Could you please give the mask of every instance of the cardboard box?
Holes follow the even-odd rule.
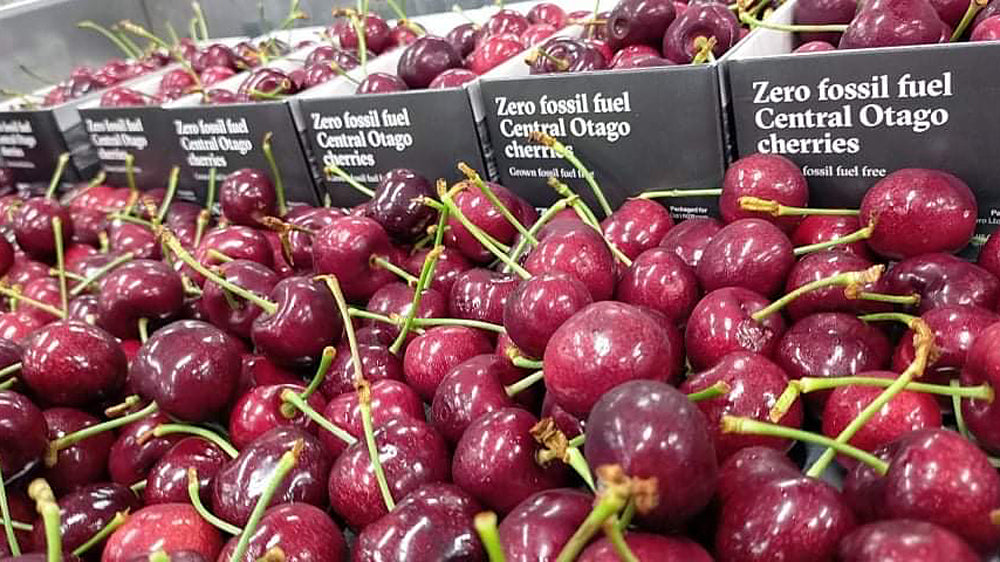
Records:
[[[979,201],[979,233],[991,232],[1000,221],[1000,194],[996,162],[1000,155],[1000,110],[992,98],[1000,89],[1000,75],[992,71],[1000,55],[999,43],[962,43],[794,54],[795,35],[760,28],[725,62],[737,156],[763,152],[783,154],[801,166],[810,186],[810,204],[815,206],[857,208],[866,190],[886,174],[905,167],[937,168],[953,173],[969,184]],[[794,2],[789,2],[774,14],[774,22],[791,23]]]

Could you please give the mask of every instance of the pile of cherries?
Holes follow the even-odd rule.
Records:
[[[45,107],[52,107],[116,85],[121,83],[153,72],[169,64],[171,58],[164,52],[158,51],[138,60],[128,60],[114,59],[109,61],[99,69],[83,66],[75,68],[71,73],[69,78],[50,89],[45,95],[41,105]]]

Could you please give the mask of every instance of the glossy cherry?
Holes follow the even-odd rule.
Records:
[[[739,23],[735,15],[726,6],[713,2],[692,4],[677,16],[668,27],[663,37],[662,46],[664,57],[679,64],[690,63],[700,49],[697,44],[697,38],[716,38],[716,44],[711,50],[716,58],[720,57],[734,45],[741,37]]]
[[[405,91],[409,89],[406,83],[396,75],[378,72],[372,72],[359,84],[356,90],[356,94],[377,94],[399,92]]]
[[[404,377],[404,370],[403,361],[398,357],[390,352],[387,345],[359,342],[357,347],[360,358],[362,373],[369,382],[384,380],[402,381]],[[347,341],[341,341],[336,348],[336,355],[320,388],[323,395],[330,400],[344,394],[353,393],[355,389],[354,383],[356,377],[350,348]]]
[[[945,24],[928,0],[878,0],[861,4],[857,14],[853,18],[840,39],[839,49],[849,49],[942,43],[942,37],[950,35]]]
[[[124,524],[109,537],[100,562],[129,562],[136,556],[150,554],[158,550],[162,550],[169,554],[180,551],[194,551],[207,560],[214,560],[221,550],[223,545],[219,531],[202,518],[189,503],[169,503],[145,507],[133,513]]]
[[[629,532],[624,535],[625,543],[634,556],[639,560],[654,560],[658,559],[671,560],[681,560],[693,562],[711,562],[712,558],[707,551],[695,542],[687,538],[667,536],[637,532]],[[607,537],[601,537],[582,552],[577,561],[582,562],[614,562],[620,559],[617,550]]]
[[[522,281],[514,292],[508,296],[504,309],[503,322],[509,336],[515,345],[525,354],[531,357],[541,357],[551,337],[561,325],[578,311],[593,302],[587,286],[571,275],[564,273],[543,273]]]
[[[317,273],[332,274],[336,276],[347,299],[367,300],[382,286],[397,279],[393,274],[373,264],[370,259],[374,256],[389,258],[392,254],[392,248],[387,233],[377,221],[368,218],[354,217],[342,217],[335,220],[316,234],[313,240],[313,264]]]
[[[136,483],[145,478],[153,465],[177,442],[182,439],[183,435],[167,435],[160,437],[146,435],[160,424],[171,423],[170,418],[162,412],[157,412],[123,427],[111,448],[108,460],[108,468],[113,482],[128,486]]]
[[[48,449],[48,430],[45,418],[39,408],[24,395],[8,390],[2,390],[0,394],[0,453],[0,468],[5,479],[9,479],[21,473],[24,469],[35,465]]]
[[[366,209],[367,215],[379,223],[389,235],[402,240],[412,240],[424,235],[435,216],[435,210],[422,202],[422,198],[434,199],[432,186],[428,180],[413,170],[401,168],[391,170],[383,177]]]
[[[376,380],[371,385],[371,410],[373,427],[380,427],[395,418],[404,418],[424,422],[425,418],[423,402],[415,392],[403,382],[392,380]],[[329,402],[323,411],[323,416],[333,424],[360,439],[364,436],[360,405],[357,393],[348,391]],[[321,431],[319,435],[332,456],[336,457],[347,448],[347,443],[326,431]]]
[[[430,410],[430,419],[435,428],[451,443],[457,443],[468,427],[479,418],[491,412],[516,405],[515,399],[507,394],[505,385],[512,384],[524,376],[520,370],[510,366],[509,362],[493,354],[474,356],[451,369],[438,386],[434,395]]]
[[[811,215],[803,218],[790,236],[793,246],[805,246],[829,241],[837,238],[841,238],[855,232],[862,227],[857,216]],[[871,260],[872,255],[864,241],[857,241],[847,244],[840,244],[830,247],[830,250],[851,252],[860,257]]]
[[[980,559],[979,555],[959,536],[944,528],[927,522],[904,519],[893,519],[860,526],[842,539],[837,549],[837,560],[844,562],[901,562],[913,560],[919,560],[927,562],[974,562]]]
[[[78,442],[58,451],[55,464],[51,466],[46,465],[44,476],[57,494],[68,492],[88,484],[105,480],[110,450],[115,440],[113,434],[104,432]],[[43,412],[48,430],[48,438],[50,442],[90,426],[98,424],[100,420],[83,411],[70,408],[51,408]]]
[[[928,382],[947,385],[951,379],[955,378],[966,364],[968,352],[978,338],[990,326],[1000,320],[1000,315],[985,309],[973,306],[952,305],[938,307],[920,315],[934,334],[934,346],[935,354],[924,373],[924,379]],[[893,355],[892,370],[900,372],[914,360],[913,332],[909,331],[902,336]]]
[[[580,490],[568,488],[555,488],[536,493],[520,502],[501,522],[498,529],[500,541],[508,560],[512,562],[533,562],[537,560],[554,560],[562,548],[593,508],[594,497]]]
[[[83,487],[75,491],[58,497],[60,516],[60,530],[63,550],[71,551],[81,546],[112,520],[116,514],[139,510],[140,503],[133,492],[123,485],[109,483],[100,483]],[[47,543],[42,522],[38,519],[34,526],[32,542],[37,550],[45,550]],[[93,551],[99,551],[100,542]]]
[[[739,159],[728,168],[723,181],[722,194],[719,201],[720,212],[725,222],[730,223],[743,218],[757,218],[773,222],[787,233],[792,232],[801,221],[801,216],[772,217],[770,214],[743,210],[740,205],[740,198],[745,197],[756,197],[762,199],[775,201],[782,205],[796,207],[807,207],[809,202],[808,186],[805,178],[797,165],[783,156],[774,154],[754,154]]]
[[[697,302],[700,295],[700,288],[694,271],[673,252],[666,248],[653,248],[644,252],[634,259],[632,265],[625,269],[615,289],[615,300],[635,305],[647,307],[659,311],[672,321],[679,324],[687,319]]]
[[[215,475],[230,458],[216,445],[200,437],[187,437],[180,440],[159,459],[149,472],[146,486],[143,492],[143,500],[146,505],[169,503],[185,503],[190,501],[188,489],[188,468],[195,468],[199,480],[200,498],[207,503],[210,499],[210,485]]]
[[[100,325],[116,336],[122,338],[137,338],[139,334],[138,324],[142,318],[155,322],[167,321],[179,313],[184,301],[184,288],[179,274],[166,264],[160,261],[150,260],[132,260],[116,268],[103,279],[98,300],[98,320]]]
[[[306,560],[318,562],[347,562],[347,545],[339,527],[324,511],[309,504],[297,503],[288,503],[275,506],[266,511],[250,540],[243,558],[237,559],[238,562],[252,562],[260,559],[277,544],[286,560]],[[239,537],[234,537],[228,542],[220,555],[218,560],[232,560]]]
[[[127,370],[126,358],[114,337],[99,328],[80,322],[63,321],[52,323],[36,333],[25,349],[22,360],[21,379],[36,393],[52,404],[72,406],[87,404],[114,396],[124,383]]]
[[[886,273],[882,282],[886,292],[903,295],[917,293],[921,298],[918,310],[923,313],[940,306],[953,305],[972,305],[992,310],[1000,303],[1000,280],[987,270],[952,255],[943,253],[929,253],[906,259],[898,263]]]
[[[785,322],[780,314],[772,314],[760,321],[753,319],[751,315],[770,304],[768,300],[752,291],[738,287],[727,287],[709,293],[698,302],[688,320],[684,335],[688,360],[695,369],[705,369],[714,365],[723,357],[732,351],[745,350],[772,357],[786,328]]]
[[[409,88],[417,89],[426,88],[437,75],[448,69],[462,66],[462,60],[455,48],[445,39],[430,35],[424,35],[405,48],[397,66],[397,74],[406,83]]]
[[[279,426],[294,426],[316,434],[317,427],[307,416],[297,413],[289,419],[281,411],[284,402],[281,396],[284,391],[289,390],[296,393],[305,392],[305,387],[301,385],[278,384],[258,386],[238,398],[232,408],[229,418],[229,437],[236,449],[242,449],[267,432]],[[306,401],[314,410],[321,411],[325,407],[325,403],[320,395],[313,393]]]
[[[679,256],[687,265],[693,269],[697,267],[706,248],[714,236],[723,226],[719,221],[713,218],[692,218],[681,222],[667,232],[658,245],[668,249]]]
[[[18,245],[23,251],[34,259],[48,262],[54,260],[56,248],[52,222],[53,218],[59,218],[62,224],[61,228],[63,240],[67,242],[72,239],[73,231],[73,223],[69,209],[63,206],[56,200],[44,197],[32,197],[19,206],[14,215],[13,230]]]
[[[322,353],[324,348],[337,342],[343,329],[342,321],[333,296],[323,282],[307,277],[295,277],[285,278],[276,284],[270,295],[271,300],[278,305],[274,314],[266,313],[257,317],[251,328],[251,338],[257,350],[279,366],[298,367],[311,365]]]
[[[210,322],[221,329],[246,339],[250,339],[253,323],[263,312],[261,308],[233,294],[226,294],[227,290],[213,283],[206,283],[201,300],[203,309]],[[278,276],[271,270],[255,262],[247,260],[236,260],[222,264],[217,271],[229,282],[260,295],[269,295],[279,281]]]
[[[739,219],[727,225],[715,234],[707,245],[695,271],[702,288],[706,292],[725,287],[740,287],[752,290],[766,296],[773,296],[781,289],[787,275],[794,263],[793,247],[787,236],[772,223],[759,219]]]
[[[514,275],[500,273],[482,268],[474,268],[461,273],[455,278],[449,297],[449,313],[451,317],[483,321],[502,325],[504,307],[508,297],[517,287],[520,279]]]
[[[277,215],[277,194],[268,174],[261,170],[244,168],[229,173],[219,187],[219,202],[221,206],[223,215],[226,219],[235,224],[247,226],[258,226],[262,217],[273,216]]]
[[[849,24],[857,13],[859,3],[855,0],[806,0],[797,3],[793,11],[793,20],[795,24],[806,25]],[[817,41],[823,41],[829,44],[837,44],[841,34],[834,32],[798,32],[800,42],[805,43]]]
[[[453,367],[476,355],[487,354],[492,351],[491,342],[483,332],[463,326],[439,326],[431,329],[415,338],[406,348],[403,364],[403,369],[407,383],[425,400],[431,400],[440,382]]]

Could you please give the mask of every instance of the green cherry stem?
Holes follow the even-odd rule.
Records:
[[[833,32],[842,33],[849,27],[845,24],[805,25],[795,25],[771,23],[771,22],[758,19],[746,11],[739,10],[739,19],[743,23],[753,27],[761,27],[772,30],[790,32]]]
[[[330,163],[326,165],[324,171],[329,179],[332,176],[336,176],[340,178],[356,190],[370,198],[374,196],[375,191],[363,185],[341,168],[334,164]]]
[[[465,216],[455,203],[443,182],[438,182],[438,194],[441,200],[446,206],[450,214],[454,216],[481,245],[523,279],[531,278],[531,274],[519,264],[510,259],[508,255],[487,238],[482,230]]]
[[[211,218],[211,214],[215,199],[216,189],[216,168],[212,167],[209,172],[209,180],[207,190],[207,197],[205,207],[199,214],[197,219],[194,246],[198,246]]]
[[[553,137],[541,131],[536,131],[529,134],[529,139],[537,143],[550,148],[557,154],[574,166],[578,172],[585,180],[590,187],[593,193],[606,217],[611,215],[613,212],[601,188],[594,177],[591,171],[580,161],[578,157],[559,141]]]
[[[147,487],[148,483],[148,479],[143,479],[129,486],[130,490],[138,496],[140,492],[141,492]]]
[[[214,248],[209,248],[206,252],[207,256],[216,260],[223,263],[228,263],[236,260],[233,258]]]
[[[357,439],[349,433],[333,424],[314,409],[296,393],[289,389],[282,391],[281,397],[285,404],[289,404],[300,411],[323,429],[331,433],[339,439],[350,445],[355,443]]]
[[[640,193],[636,198],[645,199],[670,198],[697,197],[702,197],[721,196],[722,192],[722,188],[713,188],[711,189],[682,189],[660,190],[653,190]]]
[[[859,376],[846,376],[829,378],[805,377],[790,382],[797,387],[802,394],[847,386],[868,386],[885,388],[891,386],[893,379]],[[915,382],[909,382],[904,390],[952,397],[958,399],[971,399],[992,402],[995,398],[995,391],[987,384],[975,386],[962,386],[954,384],[943,385]]]
[[[126,174],[127,184],[130,194],[128,205],[123,214],[130,214],[139,198],[139,191],[137,187],[134,169],[134,155],[131,153],[126,153],[124,162]]]
[[[354,373],[354,383],[358,396],[366,444],[373,470],[382,496],[388,511],[393,511],[395,504],[380,459],[378,448],[374,436],[374,430],[371,412],[371,391],[369,382],[365,379],[361,363],[361,359],[354,330],[346,300],[340,288],[338,280],[332,275],[320,276],[327,285],[334,297],[342,316],[344,327],[348,340]]]
[[[497,515],[493,512],[481,512],[474,517],[474,526],[486,551],[489,562],[506,562],[506,558],[500,540],[497,527]]]
[[[31,532],[34,528],[32,524],[27,523],[15,520],[11,520],[10,524],[13,529],[17,531],[24,531]],[[0,524],[4,524],[4,520],[0,520]]]
[[[4,286],[0,286],[0,295],[8,297],[19,303],[23,303],[39,309],[59,318],[65,319],[65,315],[62,310],[23,295],[19,292]]]
[[[535,237],[513,214],[499,199],[492,189],[481,177],[478,173],[464,162],[459,162],[458,168],[481,192],[489,201],[496,210],[524,237],[528,239],[528,242],[534,246],[538,246],[538,241]]]
[[[964,34],[980,10],[987,6],[988,0],[971,0],[962,18],[955,28],[949,40],[951,42],[958,41]]]
[[[287,202],[284,184],[278,165],[273,153],[272,144],[273,133],[269,131],[263,136],[262,149],[271,171],[271,174],[273,178],[277,201],[279,217],[284,217],[287,213]]]
[[[304,402],[318,390],[324,380],[329,369],[336,355],[336,349],[331,346],[327,346],[323,350],[319,364],[309,384],[304,391],[295,395]],[[296,409],[294,405],[287,402],[280,407],[281,414],[288,419],[292,419],[296,413]]]
[[[176,193],[179,178],[180,166],[172,166],[169,176],[165,195],[156,216],[159,223],[162,223],[165,219]]]
[[[276,313],[278,308],[277,304],[249,290],[232,283],[200,263],[188,252],[174,235],[167,230],[163,230],[163,242],[172,253],[197,272],[221,287],[241,297],[263,309],[266,314],[272,315]]]
[[[115,35],[121,39],[123,43],[127,45],[130,51],[136,53],[133,58],[138,59],[142,58],[145,54],[144,50],[129,37],[128,34],[117,25],[112,25],[111,30]]]
[[[569,207],[572,201],[579,200],[578,196],[574,195],[569,198],[560,199],[550,207],[543,212],[528,231],[534,237],[536,237],[541,228],[560,212]],[[517,262],[524,251],[528,246],[528,237],[521,237],[518,241],[516,246],[512,250],[509,255],[511,260]],[[510,270],[505,266],[504,271],[506,272]]]
[[[513,365],[520,368],[529,369],[543,369],[543,362],[538,360],[534,360],[518,355],[516,355],[510,358]]]
[[[795,440],[817,444],[828,447],[832,451],[851,457],[869,466],[883,476],[888,470],[888,463],[869,453],[851,445],[818,434],[781,425],[768,423],[748,418],[724,415],[720,422],[722,432],[749,435],[756,435]]]
[[[516,382],[506,386],[505,389],[507,395],[511,397],[515,396],[524,390],[532,386],[544,378],[544,372],[540,370],[521,379]]]
[[[611,543],[618,557],[621,562],[640,562],[638,558],[634,555],[628,546],[623,534],[623,529],[620,525],[617,515],[613,515],[604,522],[603,528],[605,535]],[[634,503],[629,502],[627,506],[634,506]]]
[[[208,441],[217,446],[227,454],[230,458],[236,458],[239,454],[235,447],[218,434],[208,429],[187,424],[170,423],[159,425],[146,434],[140,436],[140,440],[144,440],[152,437],[160,437],[173,434],[188,434],[203,438]]]
[[[756,197],[745,196],[739,198],[739,204],[742,209],[748,211],[768,213],[775,217],[786,216],[820,215],[833,216],[856,216],[860,214],[860,211],[856,209],[832,209],[814,208],[792,207],[779,204],[777,201],[758,198]]]
[[[44,527],[46,543],[46,562],[61,562],[63,559],[62,538],[60,530],[60,512],[51,488],[44,479],[38,478],[31,482],[28,488],[28,496],[36,502],[36,511],[41,515]]]
[[[450,318],[414,318],[413,322],[415,326],[419,327],[449,325],[457,325],[480,329],[495,332],[501,334],[506,332],[505,328],[502,326],[482,321],[464,319]],[[399,321],[392,320],[393,324]]]
[[[21,552],[20,547],[15,534],[15,526],[11,518],[2,471],[0,471],[0,513],[3,519],[3,525],[6,539],[10,552],[13,557],[20,556]]]
[[[719,381],[699,391],[687,394],[688,399],[693,402],[697,402],[711,399],[728,394],[732,389],[730,385],[723,381]]]
[[[961,398],[957,393],[951,395],[952,406],[956,421],[957,428],[960,434],[967,439],[970,439],[970,435],[967,426],[965,422],[964,415],[961,404]],[[959,389],[960,383],[959,379],[951,379],[949,386],[955,389]],[[992,389],[990,389],[991,395],[992,393]]]
[[[628,494],[621,486],[613,485],[603,492],[594,508],[558,554],[555,562],[573,562],[593,536],[602,529],[604,522],[621,511],[627,500]]]
[[[616,259],[627,267],[632,265],[631,259],[618,249],[616,245],[606,238],[596,217],[587,205],[581,200],[577,198],[570,202],[571,207],[581,220],[595,230],[602,238]],[[564,197],[568,197],[574,194],[568,185],[558,180],[554,177],[550,177],[547,183],[552,188],[560,195]]]
[[[75,297],[82,293],[92,284],[122,264],[134,258],[133,252],[127,252],[109,262],[73,286],[69,293],[70,297]]]
[[[192,467],[188,467],[187,472],[187,488],[189,499],[192,505],[201,517],[208,523],[222,531],[231,535],[239,535],[244,531],[239,527],[225,521],[211,513],[204,505],[200,497],[200,483],[198,477],[196,468]]]
[[[636,510],[636,506],[634,498],[630,498],[625,507],[620,517],[618,517],[617,526],[621,532],[627,529],[633,518]]]
[[[209,34],[207,25],[207,21],[204,15],[200,2],[196,1],[192,1],[192,9],[195,15],[197,21],[200,38],[206,42],[209,38]]]
[[[54,198],[57,189],[60,183],[70,157],[68,152],[59,155],[56,167],[50,180],[50,183],[46,192],[45,197],[50,199]]]
[[[144,343],[148,340],[149,336],[148,326],[149,322],[149,318],[141,317],[137,322],[137,327],[141,343]]]
[[[927,323],[920,318],[914,318],[907,323],[914,333],[913,338],[915,353],[914,359],[900,375],[871,402],[837,435],[836,442],[845,444],[879,411],[896,395],[903,390],[914,379],[922,375],[927,365],[933,345],[934,335]],[[807,471],[805,475],[816,478],[820,476],[834,459],[836,453],[833,448],[828,448]],[[891,317],[895,313],[884,313],[870,316]]]
[[[60,291],[61,308],[63,313],[61,317],[65,318],[68,314],[68,300],[65,261],[64,243],[62,229],[62,219],[57,216],[52,218],[51,225],[53,233],[55,244],[57,267]]]
[[[414,325],[425,290],[429,284],[438,259],[443,252],[443,246],[435,246],[427,255],[422,266],[420,276],[414,285],[414,295],[406,317],[396,338],[390,346],[389,351],[394,355],[398,355],[406,341],[407,336]]]
[[[799,256],[810,253],[827,249],[839,245],[848,244],[859,241],[869,239],[874,229],[874,225],[869,225],[847,235],[826,241],[794,248],[793,252],[795,256]]]
[[[694,46],[697,50],[690,63],[694,65],[703,64],[709,62],[714,62],[714,49],[718,41],[714,36],[707,38],[702,36],[695,39]]]
[[[0,390],[8,390],[12,388],[16,385],[18,381],[17,377],[12,377],[0,383]]]
[[[386,258],[382,256],[372,255],[370,259],[370,265],[381,268],[386,270],[400,278],[412,287],[416,285],[418,281],[418,278],[396,265],[392,263]]]
[[[230,562],[242,562],[251,538],[256,531],[263,516],[278,488],[298,462],[304,442],[300,440],[293,445],[292,449],[284,453],[280,459],[266,486],[257,501],[244,528],[240,534]]]
[[[54,440],[50,441],[46,458],[46,465],[50,467],[56,465],[56,456],[58,452],[88,438],[123,426],[154,414],[159,411],[158,405],[154,402],[138,411],[93,425],[65,435]]]
[[[858,316],[859,319],[866,322],[890,321],[899,322],[905,324],[909,327],[919,318],[912,315],[902,313],[890,312],[884,313],[876,313]]]
[[[843,286],[849,288],[877,282],[885,266],[876,265],[865,270],[848,272],[837,274],[805,284],[792,291],[751,315],[752,319],[758,322],[779,311],[788,304],[804,294],[820,289],[833,286]]]
[[[150,554],[148,562],[171,562],[170,557],[166,552],[162,550],[158,550]]]
[[[860,300],[865,300],[881,302],[911,306],[915,306],[919,305],[921,298],[919,294],[903,295],[892,295],[862,291],[853,298]]]
[[[122,512],[117,512],[113,518],[103,527],[80,546],[73,550],[72,554],[75,556],[81,556],[102,542],[128,520],[128,510]]]
[[[111,42],[124,54],[127,59],[139,59],[140,53],[135,52],[116,35],[106,28],[90,20],[85,20],[77,23],[76,26],[81,29],[87,29],[99,33]]]
[[[768,416],[771,422],[775,423],[779,423],[781,419],[785,416],[794,403],[799,397],[802,391],[798,380],[791,380],[785,389],[775,402],[769,412]]]

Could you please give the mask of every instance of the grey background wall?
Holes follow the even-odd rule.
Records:
[[[75,25],[79,20],[89,19],[106,25],[128,18],[146,26],[162,36],[166,34],[166,23],[170,22],[179,32],[187,29],[192,14],[190,0],[22,0],[18,1],[0,0],[0,88],[29,92],[43,84],[19,69],[22,64],[40,75],[57,80],[66,76],[73,67],[82,64],[99,64],[119,54],[112,44],[94,32],[77,29]],[[201,0],[211,36],[254,35],[266,31],[287,14],[289,3],[285,0]],[[356,5],[353,0],[301,0],[301,8],[310,15],[309,24],[322,24],[332,22],[332,8]],[[450,9],[455,3],[468,8],[489,4],[491,0],[407,0],[408,15],[417,15]],[[388,17],[393,14],[384,0],[372,0],[369,8]],[[259,17],[263,10],[264,20]]]

